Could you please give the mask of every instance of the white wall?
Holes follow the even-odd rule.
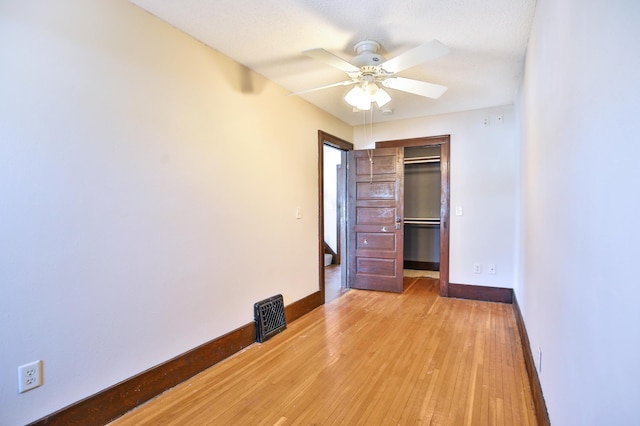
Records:
[[[341,164],[342,158],[342,151],[332,147],[325,145],[323,150],[324,182],[324,235],[325,241],[333,251],[337,253],[338,249],[338,245],[337,196],[337,166]]]
[[[360,126],[354,129],[354,143],[357,149],[371,148],[378,141],[451,134],[450,202],[451,210],[450,233],[450,283],[512,288],[514,284],[514,261],[516,208],[517,202],[517,168],[518,152],[515,139],[513,106],[491,108],[415,119],[374,124],[373,128]],[[487,274],[487,266],[490,262],[497,265],[496,275]],[[473,274],[473,265],[476,261],[482,264],[482,274]],[[455,206],[463,206],[463,216],[455,216]],[[489,120],[489,126],[484,125],[485,118]],[[498,115],[503,117],[502,124],[498,119]]]
[[[54,2],[15,0],[0,2],[0,286],[0,424],[7,426],[27,423],[143,371],[253,320],[253,302],[281,292],[287,305],[318,290],[317,129],[348,139],[352,128],[299,99],[284,96],[287,92],[123,0],[61,0]],[[44,361],[44,387],[17,395],[17,366],[39,359]],[[303,219],[295,220],[296,206],[302,207]]]
[[[538,0],[536,14],[530,39],[518,111],[522,149],[522,210],[520,278],[515,290],[521,306],[534,354],[540,346],[542,350],[541,382],[551,421],[555,425],[638,425],[637,405],[640,400],[640,287],[638,283],[640,185],[640,78],[640,2],[633,0],[592,1],[568,0],[562,2]]]

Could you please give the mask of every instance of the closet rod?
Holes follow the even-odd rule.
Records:
[[[424,225],[440,225],[440,219],[438,218],[405,218],[404,221],[405,224]]]
[[[421,157],[405,157],[404,162],[404,164],[416,164],[429,163],[440,162],[440,156],[425,156]]]

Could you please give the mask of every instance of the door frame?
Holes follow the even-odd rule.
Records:
[[[441,176],[440,199],[440,267],[439,294],[443,297],[449,297],[449,266],[450,226],[450,135],[441,135],[439,136],[424,137],[376,142],[375,147],[378,148],[432,146],[439,145],[441,148],[441,157],[440,166]]]
[[[354,145],[351,143],[318,129],[318,213],[319,219],[318,224],[319,248],[318,252],[319,270],[319,279],[320,301],[321,305],[325,303],[325,281],[324,258],[324,166],[324,146],[327,145],[343,151],[349,151],[354,149]],[[348,256],[342,256],[342,267],[346,269]],[[344,253],[347,248],[343,247],[342,252]]]

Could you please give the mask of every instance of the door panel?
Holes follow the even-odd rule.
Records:
[[[404,169],[402,148],[384,148],[380,149],[349,151],[349,210],[348,215],[350,288],[398,292],[403,292],[403,181]]]
[[[361,182],[356,184],[357,186],[356,190],[358,193],[359,199],[376,200],[388,200],[395,199],[396,196],[395,191],[395,182],[375,182],[371,183],[367,182]]]
[[[393,174],[396,172],[397,166],[395,158],[391,156],[379,156],[376,160],[374,167],[374,172],[381,174]],[[370,172],[370,163],[367,152],[370,151],[378,151],[376,150],[357,150],[365,154],[356,157],[356,173],[359,175],[364,175],[369,176]]]
[[[395,237],[395,233],[391,234],[369,233],[365,232],[357,233],[357,240],[356,247],[359,249],[382,250],[394,250],[396,246]]]
[[[394,259],[389,259],[369,257],[359,257],[357,260],[357,269],[360,274],[374,275],[378,275],[386,277],[395,277],[395,263]]]
[[[396,209],[388,207],[361,207],[356,210],[356,224],[364,228],[366,225],[373,225],[373,229],[378,229],[379,225],[388,226],[393,226],[395,223]]]

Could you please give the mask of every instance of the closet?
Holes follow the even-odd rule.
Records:
[[[413,269],[439,271],[440,267],[440,199],[441,177],[440,158],[441,150],[440,145],[432,146],[405,147],[404,154],[404,269]]]

